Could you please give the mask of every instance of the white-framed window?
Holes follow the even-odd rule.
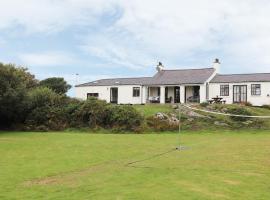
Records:
[[[87,93],[87,99],[91,98],[92,97],[98,98],[99,97],[99,93]]]
[[[133,87],[133,97],[140,97],[140,87]]]
[[[251,95],[261,95],[261,84],[251,84]]]
[[[220,85],[220,96],[229,96],[229,85]]]

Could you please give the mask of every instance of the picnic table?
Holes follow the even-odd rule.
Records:
[[[225,105],[226,101],[227,100],[221,100],[224,98],[220,97],[216,96],[218,97],[213,97],[212,100],[208,100],[208,101],[210,104],[215,103],[219,104],[224,103]]]

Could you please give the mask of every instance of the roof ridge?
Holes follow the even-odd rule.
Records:
[[[120,78],[109,78],[94,80],[97,81],[103,80],[107,80],[120,79],[134,79],[147,78],[153,78],[151,77],[125,77],[127,78],[122,77]],[[94,81],[90,81],[93,82],[94,82]]]
[[[241,73],[235,74],[217,74],[217,77],[219,75],[220,76],[224,76],[237,75],[252,75],[265,74],[270,74],[270,72],[266,72],[264,73],[247,73],[239,74]]]
[[[161,71],[180,71],[193,70],[200,70],[211,69],[215,69],[213,67],[209,67],[207,68],[195,68],[187,69],[189,68],[181,69],[164,69]]]
[[[143,77],[133,77],[119,78],[104,78],[92,81],[85,83],[85,84],[89,83],[93,83],[94,82],[107,80],[122,79],[133,79],[148,78],[153,78],[149,76],[145,76]]]

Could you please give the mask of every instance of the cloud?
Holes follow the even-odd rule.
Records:
[[[10,0],[0,2],[0,30],[6,30],[15,29],[19,27],[28,34],[45,33],[52,33],[56,34],[61,31],[83,27],[89,31],[83,32],[77,31],[78,39],[77,46],[90,57],[98,58],[99,62],[105,62],[111,65],[117,65],[138,70],[151,66],[159,60],[163,61],[169,65],[176,65],[185,61],[190,64],[197,63],[211,63],[210,58],[221,57],[229,67],[223,68],[223,72],[244,71],[267,71],[270,64],[269,56],[270,52],[270,24],[268,20],[270,16],[270,2],[266,0],[257,1],[253,0],[229,0],[225,1],[207,0],[169,0],[165,1],[149,0],[69,0],[43,0],[39,1],[33,0]],[[45,53],[45,55],[33,54],[20,55],[20,58],[28,64],[47,65],[54,65],[56,62],[66,60],[66,56]]]
[[[75,24],[79,25],[84,24],[92,24],[96,22],[96,18],[110,7],[110,3],[108,3],[104,0],[41,0],[37,1],[35,0],[27,0],[23,1],[19,0],[10,0],[8,1],[0,1],[0,6],[1,10],[0,15],[0,29],[11,28],[9,29],[20,27],[28,33],[33,33],[37,32],[48,33],[57,32],[69,27]]]
[[[214,59],[216,57],[221,57],[226,60],[227,64],[242,66],[247,71],[255,71],[253,66],[260,66],[259,71],[265,71],[266,67],[270,65],[269,52],[270,54],[270,43],[269,39],[270,29],[270,24],[267,22],[270,17],[270,3],[267,1],[222,1],[206,0],[200,1],[196,0],[184,1],[156,1],[152,0],[144,1],[140,0],[128,1],[117,1],[122,12],[121,16],[108,27],[97,33],[98,37],[90,35],[91,40],[87,39],[82,47],[90,54],[123,66],[140,69],[140,67],[151,66],[158,60],[164,60],[170,65],[174,65],[184,60],[188,60],[199,64],[200,55],[204,55],[208,59]],[[208,60],[210,66],[212,60]],[[232,66],[230,70],[235,70]]]
[[[110,65],[129,68],[135,70],[139,70],[145,67],[149,64],[153,63],[149,56],[150,55],[143,54],[146,52],[140,50],[139,46],[130,41],[129,42],[129,46],[124,40],[126,39],[117,38],[113,38],[113,34],[108,33],[102,34],[102,33],[97,36],[93,37],[89,37],[85,39],[80,47],[81,50],[90,55],[105,61]]]
[[[19,56],[18,56],[22,63],[23,64],[31,66],[38,66],[36,67],[43,66],[58,66],[69,65],[73,63],[76,63],[74,56],[63,52],[44,52],[42,53],[27,53],[19,54]]]

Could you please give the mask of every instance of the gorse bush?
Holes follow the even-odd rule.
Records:
[[[93,97],[87,100],[78,108],[77,109],[75,113],[75,120],[78,120],[79,122],[79,126],[94,128],[97,128],[98,126],[103,127],[104,125],[105,120],[107,116],[106,110],[107,104],[105,101],[99,100]]]
[[[106,111],[107,113],[106,122],[105,126],[107,125],[112,128],[117,130],[130,131],[140,131],[144,120],[143,116],[133,107],[129,105],[112,105],[107,107]]]
[[[32,130],[62,130],[68,126],[67,120],[69,116],[65,113],[64,106],[66,106],[65,101],[67,97],[59,95],[50,89],[45,87],[37,87],[29,92],[27,96],[28,108],[28,113],[25,120],[26,128]]]

